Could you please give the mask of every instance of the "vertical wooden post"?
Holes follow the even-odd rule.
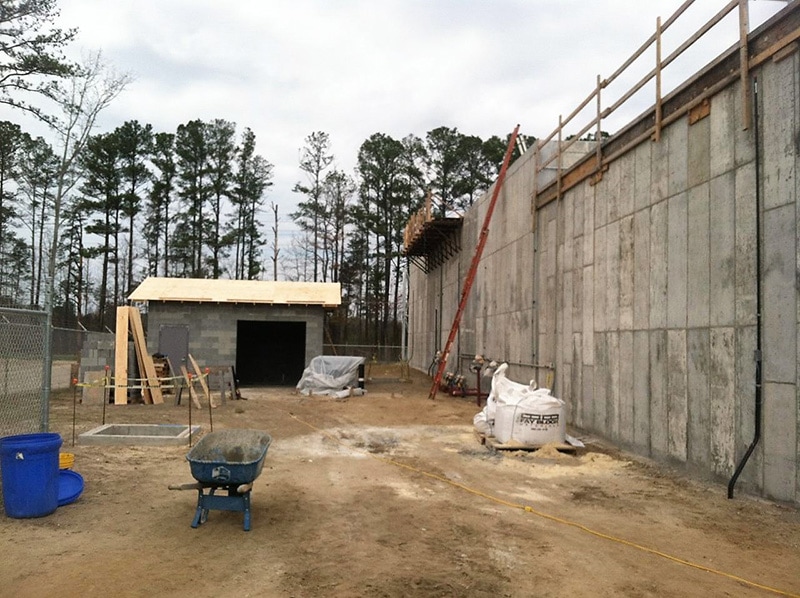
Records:
[[[117,405],[123,405],[127,404],[128,369],[128,344],[129,312],[127,306],[118,306],[116,314],[115,350],[114,387],[114,403]]]
[[[432,192],[429,188],[428,191],[425,202],[424,215],[424,224],[432,220]]]
[[[601,125],[602,117],[601,91],[602,87],[602,83],[600,75],[598,73],[596,81],[596,110],[597,114],[596,131],[596,151],[597,167],[599,171],[602,167],[602,151],[601,147],[602,129]]]
[[[662,70],[661,66],[662,62],[662,29],[661,18],[657,16],[656,33],[656,52],[655,81],[656,87],[655,110],[655,127],[653,140],[657,142],[660,141],[662,124]]]
[[[740,57],[740,75],[742,99],[742,127],[745,131],[751,127],[752,110],[749,80],[749,52],[748,48],[749,16],[748,0],[739,0],[740,49],[739,53]]]
[[[556,195],[557,199],[560,199],[562,182],[561,178],[562,176],[562,151],[563,129],[563,116],[559,115],[558,133],[557,142],[557,167],[556,190]]]

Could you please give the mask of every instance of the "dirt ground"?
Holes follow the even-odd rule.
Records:
[[[183,447],[110,447],[72,444],[73,401],[71,391],[56,394],[51,410],[51,429],[64,437],[64,450],[76,454],[74,467],[85,479],[85,491],[76,502],[38,519],[12,519],[0,514],[0,595],[19,597],[121,596],[434,597],[732,596],[800,595],[800,513],[796,508],[740,496],[728,501],[724,486],[690,481],[668,470],[617,452],[573,430],[588,446],[572,455],[546,449],[538,452],[494,452],[479,443],[472,431],[475,400],[439,395],[435,401],[428,400],[429,378],[412,372],[411,381],[400,381],[397,367],[372,370],[367,395],[343,400],[299,396],[290,389],[243,389],[244,401],[229,401],[212,411],[214,429],[251,428],[268,431],[274,439],[252,493],[252,530],[244,532],[241,513],[211,510],[207,522],[196,529],[190,527],[198,500],[196,491],[169,491],[167,485],[193,482]],[[188,423],[188,401],[177,407],[169,396],[164,405],[107,406],[106,423]],[[101,424],[102,405],[75,405],[76,435]],[[193,413],[193,421],[209,431],[209,411]]]

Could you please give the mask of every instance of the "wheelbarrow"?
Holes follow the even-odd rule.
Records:
[[[272,440],[271,436],[263,431],[243,429],[229,429],[210,433],[203,437],[189,452],[186,456],[195,483],[168,486],[170,490],[198,490],[197,508],[191,527],[196,528],[207,520],[209,510],[218,510],[240,512],[244,514],[244,531],[249,531],[251,522],[250,499],[253,483],[262,471],[264,459]],[[217,494],[217,491],[224,491],[228,494]]]

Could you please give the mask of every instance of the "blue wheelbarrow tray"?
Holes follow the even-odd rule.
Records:
[[[210,433],[203,437],[189,452],[186,457],[196,483],[168,487],[175,490],[185,490],[196,489],[198,493],[198,502],[196,512],[191,527],[196,528],[207,520],[209,510],[220,510],[242,512],[244,516],[244,530],[249,532],[251,523],[250,506],[250,495],[253,483],[261,473],[265,457],[272,439],[268,433],[259,430],[239,429],[230,429]],[[228,494],[216,494],[220,490]]]

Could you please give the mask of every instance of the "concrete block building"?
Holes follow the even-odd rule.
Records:
[[[679,87],[577,160],[547,157],[569,143],[561,131],[528,150],[510,168],[490,224],[490,233],[446,369],[464,373],[475,354],[509,362],[508,376],[524,383],[533,378],[567,402],[568,424],[644,456],[677,465],[694,474],[722,481],[732,480],[750,445],[755,447],[739,476],[737,488],[778,500],[800,503],[800,209],[798,143],[800,136],[800,3],[792,2],[756,30],[748,33],[745,18],[740,40]],[[487,193],[464,217],[462,225],[447,232],[458,252],[441,253],[431,244],[410,268],[409,337],[413,367],[426,371],[436,351],[444,347],[478,240],[491,194]],[[559,165],[555,176],[543,176],[547,165]],[[605,116],[598,104],[598,131]]]
[[[234,366],[241,385],[294,385],[300,379],[303,370],[313,357],[322,354],[325,311],[340,305],[341,292],[339,283],[313,283],[148,277],[129,296],[130,302],[146,304],[146,332],[148,352],[168,355],[176,369],[190,353],[201,366]]]

